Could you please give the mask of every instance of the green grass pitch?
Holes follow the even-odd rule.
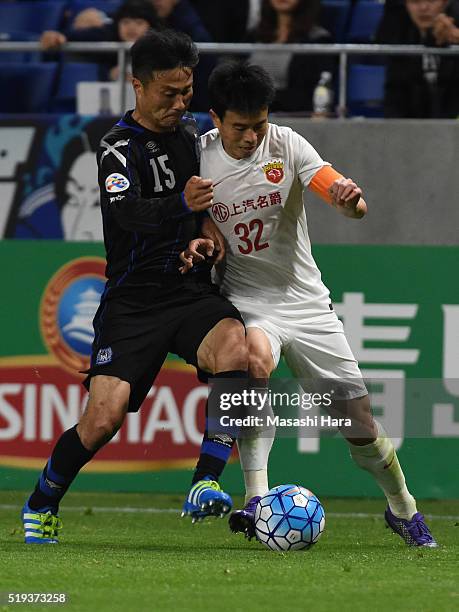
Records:
[[[17,516],[26,495],[15,492],[0,492],[0,593],[4,600],[6,592],[67,593],[70,601],[63,605],[0,604],[0,610],[47,610],[51,608],[72,611],[220,611],[355,611],[418,611],[447,612],[459,609],[459,501],[426,501],[419,505],[422,512],[433,516],[428,522],[441,545],[439,549],[409,548],[383,524],[383,500],[334,499],[322,500],[327,514],[325,532],[318,544],[306,552],[276,553],[229,532],[226,519],[210,519],[194,526],[188,519],[180,519],[178,511],[183,497],[169,495],[69,493],[62,505],[60,513],[65,526],[58,546],[24,546]]]

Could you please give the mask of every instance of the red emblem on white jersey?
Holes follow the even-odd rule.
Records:
[[[227,221],[230,217],[230,213],[229,209],[227,205],[223,203],[217,203],[212,206],[212,212],[216,221],[223,223]]]
[[[272,161],[265,164],[262,168],[268,181],[276,184],[280,183],[284,177],[284,165],[282,161]]]

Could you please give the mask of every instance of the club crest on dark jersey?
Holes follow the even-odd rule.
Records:
[[[284,163],[281,161],[271,161],[264,165],[262,168],[266,178],[270,182],[276,184],[280,183],[284,177]]]
[[[149,140],[145,145],[145,148],[151,151],[151,152],[155,152],[159,151],[159,145],[153,141]]]

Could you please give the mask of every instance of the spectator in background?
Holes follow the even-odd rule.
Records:
[[[195,10],[187,0],[128,0],[117,9],[112,22],[105,14],[95,9],[86,9],[77,16],[71,29],[64,33],[53,31],[44,32],[40,40],[43,50],[57,49],[68,41],[91,42],[105,41],[134,42],[150,28],[157,29],[165,25],[186,33],[196,41],[209,42],[211,38]],[[202,55],[198,67],[194,70],[195,92],[191,106],[191,111],[207,111],[209,107],[207,92],[207,80],[215,64],[215,59],[208,55]],[[116,80],[119,75],[116,56],[80,54],[76,60],[81,61],[93,61],[101,66],[101,80]],[[82,24],[92,24],[91,27],[80,28]],[[101,64],[101,57],[105,63]]]
[[[145,2],[153,6],[158,18],[166,26],[187,33],[195,42],[210,42],[212,38],[203,23],[200,17],[188,0],[145,0]],[[83,10],[76,16],[72,25],[72,30],[92,28],[100,28],[111,21],[109,16],[100,10],[93,8],[89,8]]]
[[[331,56],[305,55],[293,54],[287,50],[282,53],[269,53],[255,52],[250,57],[250,62],[262,65],[268,69],[275,82],[276,88],[276,97],[270,111],[284,111],[288,112],[311,111],[313,91],[318,82],[323,71],[333,72],[336,60]],[[331,34],[318,25],[317,21],[320,4],[319,0],[263,0],[261,7],[261,19],[256,29],[250,33],[248,38],[251,42],[270,43],[332,43]]]
[[[246,40],[251,8],[254,12],[253,0],[231,0],[231,2],[220,2],[213,0],[191,0],[194,7],[199,14],[205,26],[215,42],[229,43],[234,42],[242,42]]]
[[[162,19],[166,26],[186,33],[196,42],[211,42],[212,38],[202,21],[199,15],[188,0],[150,0],[157,12],[158,16]]]
[[[40,39],[41,46],[44,50],[57,49],[68,41],[91,42],[134,42],[150,29],[157,29],[160,25],[160,20],[152,4],[146,0],[128,0],[118,8],[113,17],[113,21],[106,21],[96,26],[95,16],[89,12],[89,18],[82,23],[92,23],[92,27],[73,27],[64,34],[56,31],[47,31],[43,33]],[[117,64],[117,55],[112,55],[85,54],[77,56],[80,61],[93,61],[101,66],[101,79],[118,80],[119,70]],[[94,12],[96,9],[87,9]],[[74,55],[72,59],[76,59]]]
[[[160,18],[167,27],[187,33],[195,42],[212,42],[212,38],[205,26],[201,18],[192,5],[189,0],[150,0],[155,8]],[[194,93],[190,108],[191,111],[207,112],[209,108],[209,100],[207,90],[207,81],[216,63],[216,56],[201,53],[198,66],[194,69]],[[221,5],[223,0],[216,0],[215,4]]]
[[[262,0],[249,0],[249,9],[247,25],[247,30],[250,31],[254,29],[257,25],[260,19],[261,11],[261,6]]]
[[[157,29],[160,25],[159,17],[154,9],[149,2],[134,0],[128,0],[125,4],[121,5],[115,14],[113,22],[116,36],[118,41],[123,42],[134,42],[144,35],[150,29]],[[109,69],[109,78],[112,80],[118,80],[119,76],[119,68],[116,57],[115,64]],[[132,79],[130,63],[129,63],[127,77],[130,81]]]
[[[448,10],[452,12],[452,16],[442,13],[436,17],[434,24],[433,33],[437,44],[442,45],[448,45],[450,44],[455,45],[459,44],[459,3],[450,3],[448,6]]]
[[[99,9],[93,8],[87,8],[76,14],[71,25],[71,29],[83,29],[99,27],[112,22],[112,16],[107,14]]]
[[[394,56],[388,58],[385,89],[384,113],[387,118],[456,118],[459,114],[459,58],[455,56],[440,56],[427,53],[423,56]],[[405,0],[403,5],[393,2],[389,4],[378,31],[377,41],[382,44],[399,44],[424,45],[428,47],[441,47],[459,40],[459,12],[457,3],[448,4],[447,0]]]

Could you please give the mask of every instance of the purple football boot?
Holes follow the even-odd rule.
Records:
[[[388,506],[385,512],[385,518],[388,525],[391,529],[403,539],[408,546],[438,547],[438,544],[433,537],[424,520],[424,516],[418,511],[409,521],[395,516]]]
[[[255,514],[256,508],[261,496],[255,496],[249,500],[243,509],[235,511],[230,515],[229,522],[229,526],[232,532],[236,533],[240,532],[244,533],[246,538],[250,540],[255,536]]]

